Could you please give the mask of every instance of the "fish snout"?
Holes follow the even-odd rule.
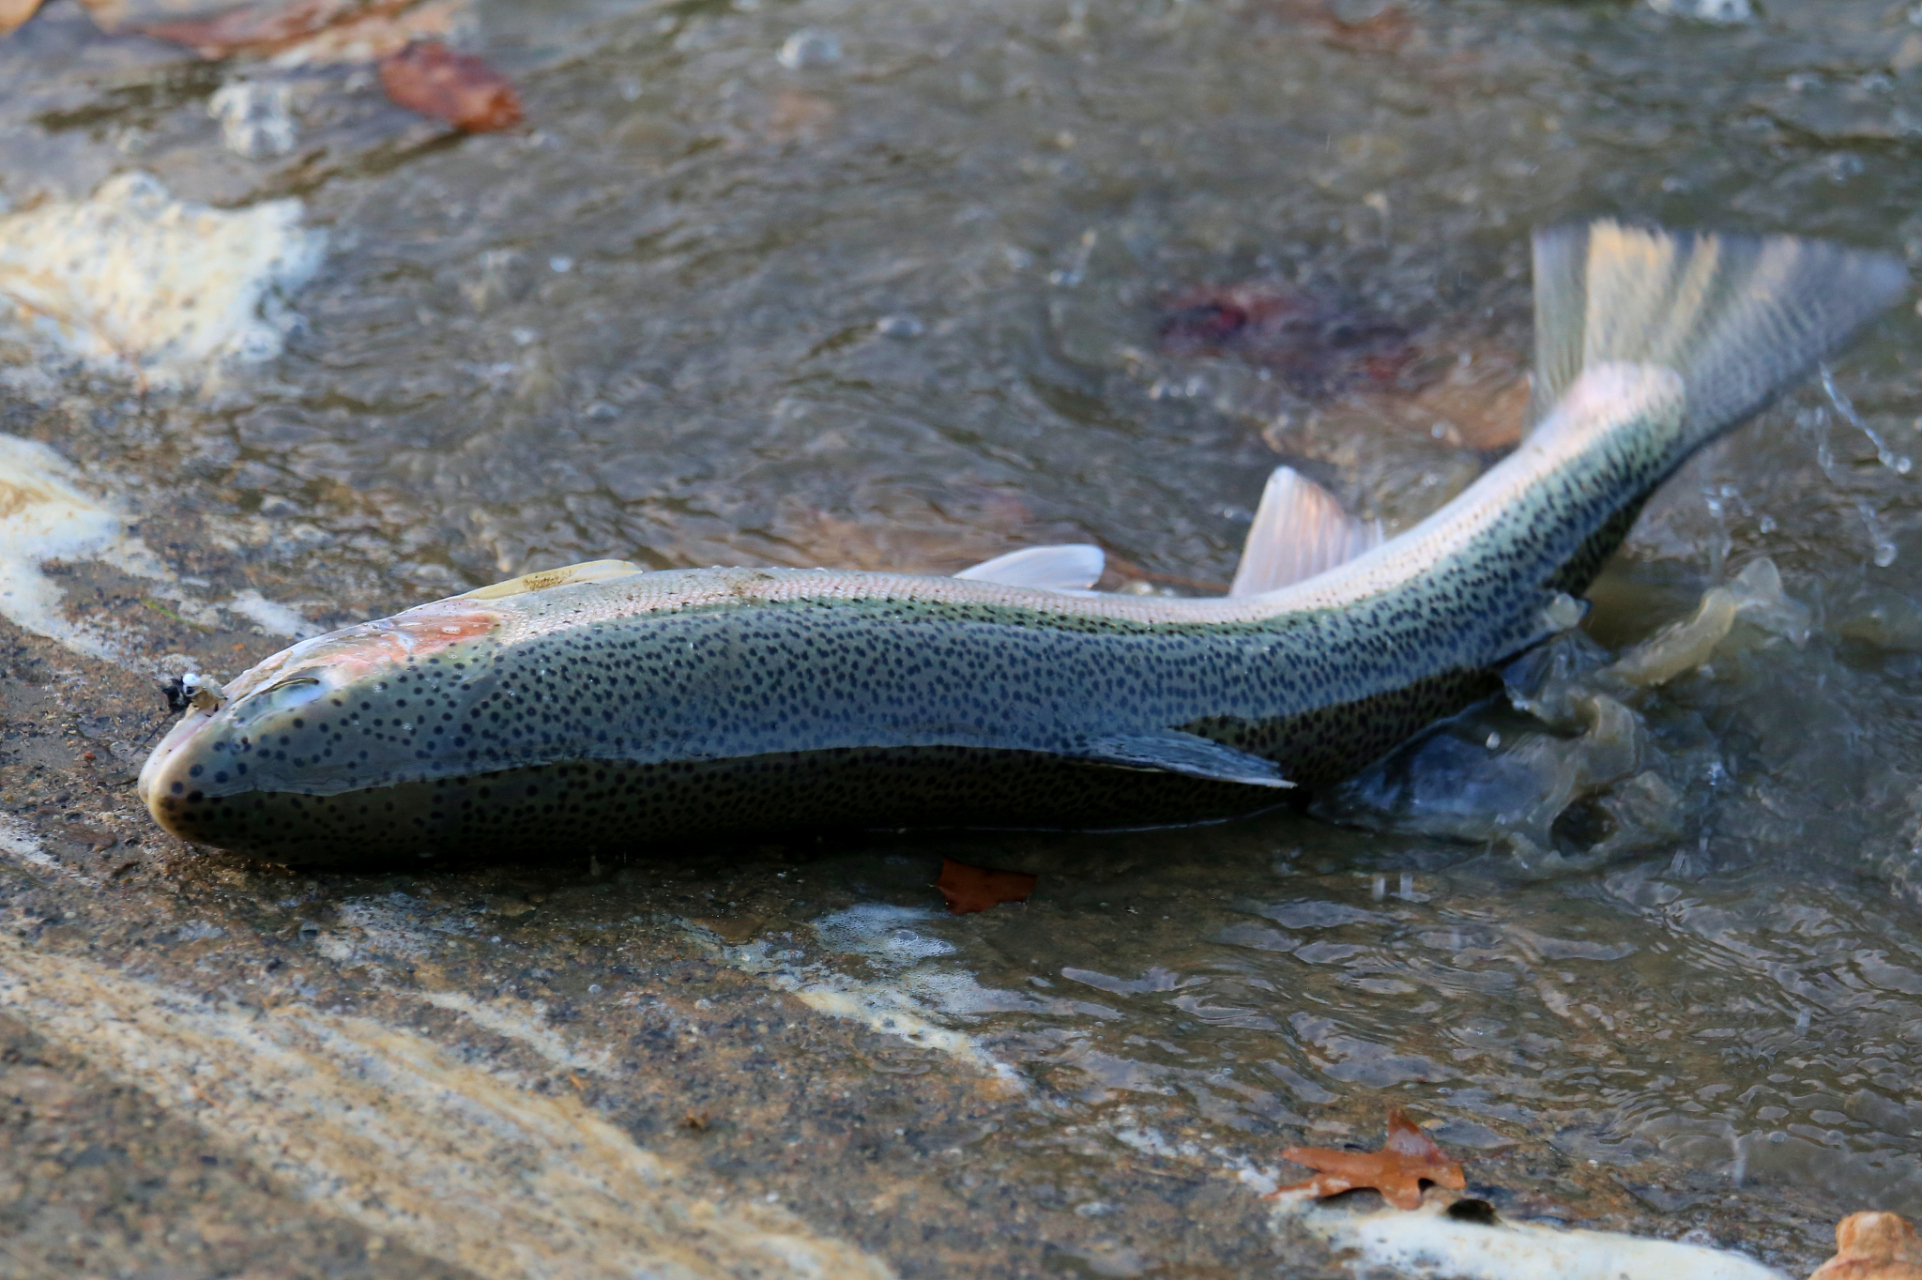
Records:
[[[156,798],[169,793],[175,778],[175,767],[189,750],[189,745],[218,712],[197,706],[190,706],[180,720],[172,726],[148,756],[139,773],[136,785],[137,795],[158,820],[162,816],[155,802]]]
[[[207,839],[202,827],[207,803],[258,789],[254,743],[266,733],[289,724],[299,725],[301,709],[327,695],[336,680],[324,666],[277,673],[273,682],[228,699],[203,698],[192,705],[149,755],[138,776],[137,793],[155,820],[171,833],[190,839]],[[234,687],[243,689],[252,682],[244,676]]]

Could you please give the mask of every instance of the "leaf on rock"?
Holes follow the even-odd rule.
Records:
[[[1290,1147],[1282,1152],[1282,1159],[1318,1170],[1315,1177],[1304,1183],[1278,1189],[1274,1194],[1302,1190],[1319,1199],[1356,1189],[1371,1188],[1379,1191],[1387,1202],[1397,1208],[1411,1211],[1421,1206],[1421,1184],[1427,1182],[1458,1191],[1467,1189],[1461,1163],[1450,1159],[1441,1148],[1397,1108],[1389,1113],[1387,1136],[1382,1149],[1373,1153],[1333,1149]]]
[[[1844,1219],[1837,1227],[1837,1256],[1822,1265],[1812,1276],[1810,1280],[1922,1280],[1922,1243],[1913,1227],[1897,1214],[1883,1212],[1859,1212]]]
[[[205,60],[219,60],[239,54],[268,55],[282,51],[338,23],[373,13],[389,15],[405,7],[412,0],[378,0],[370,5],[361,0],[298,0],[291,4],[266,3],[238,8],[212,18],[150,24],[137,29],[144,35],[190,48]]]
[[[1037,882],[1036,875],[972,866],[944,858],[942,872],[934,885],[943,895],[951,912],[957,915],[983,911],[1002,903],[1027,901]]]
[[[388,97],[397,104],[472,132],[500,130],[516,125],[523,119],[520,98],[509,80],[478,58],[457,54],[439,41],[415,44],[380,61],[380,78]]]
[[[5,35],[23,24],[34,15],[44,0],[0,0],[0,35]]]
[[[269,3],[245,7],[208,19],[156,24],[140,28],[141,33],[190,48],[204,59],[217,60],[238,55],[273,57],[280,66],[372,62],[401,51],[414,41],[447,36],[464,20],[471,0],[296,0],[292,3]]]

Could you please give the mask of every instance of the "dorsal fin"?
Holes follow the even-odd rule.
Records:
[[[1271,591],[1314,576],[1370,550],[1383,540],[1379,521],[1363,521],[1347,514],[1332,495],[1285,464],[1271,474],[1252,524],[1229,596],[1246,596]]]
[[[1027,548],[990,559],[954,574],[955,578],[992,582],[1004,585],[1060,591],[1088,590],[1101,576],[1105,567],[1105,555],[1101,548],[1086,544],[1063,544]]]
[[[580,563],[549,570],[537,571],[509,580],[463,593],[455,598],[490,600],[549,589],[555,587],[602,580],[645,572],[644,567],[626,561],[607,559]]]

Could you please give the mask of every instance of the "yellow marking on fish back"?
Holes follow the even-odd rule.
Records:
[[[542,591],[559,586],[598,581],[644,572],[643,567],[624,560],[603,559],[529,573],[506,581],[470,591],[453,598],[488,600]]]

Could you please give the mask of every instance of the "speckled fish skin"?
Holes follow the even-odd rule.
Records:
[[[1753,411],[1900,293],[1906,277],[1890,260],[1801,241],[1674,236],[1598,224],[1538,239],[1538,331],[1548,411],[1518,450],[1431,518],[1348,563],[1272,592],[1217,600],[1083,595],[951,578],[822,570],[726,569],[620,573],[595,580],[470,593],[301,643],[240,676],[217,708],[190,710],[142,770],[141,792],[159,823],[187,839],[287,862],[324,863],[414,854],[523,853],[801,827],[931,825],[1103,827],[1221,818],[1278,804],[1290,786],[1336,779],[1492,689],[1492,667],[1580,618],[1575,601],[1652,490],[1698,447]]]

